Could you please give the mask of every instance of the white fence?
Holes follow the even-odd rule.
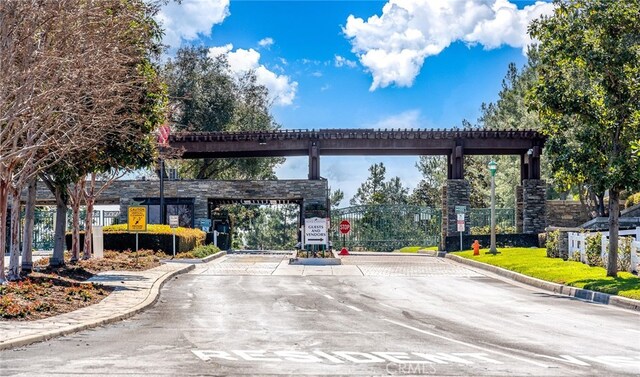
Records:
[[[580,254],[580,261],[583,263],[588,263],[586,252],[586,245],[587,237],[599,233],[586,233],[568,232],[568,253],[569,259],[573,260],[575,252]],[[628,236],[632,236],[636,240],[632,242],[630,254],[630,272],[634,271],[638,271],[638,266],[640,262],[638,255],[640,250],[640,227],[632,230],[619,230],[619,237]],[[601,259],[606,262],[608,257],[609,236],[610,236],[609,232],[598,232],[602,235],[601,244]]]

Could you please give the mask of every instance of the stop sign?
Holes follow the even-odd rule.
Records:
[[[342,220],[340,223],[340,228],[339,226],[340,233],[344,234],[348,234],[350,231],[350,225],[349,221],[345,220]]]

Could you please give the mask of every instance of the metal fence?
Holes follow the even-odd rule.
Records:
[[[33,245],[33,250],[52,250],[54,245],[55,227],[55,220],[56,210],[48,207],[37,207],[35,211],[34,218]],[[93,213],[92,222],[94,226],[103,226],[117,224],[119,217],[119,211],[95,210]],[[84,223],[86,216],[86,212],[81,210],[80,217],[80,228],[84,231]],[[71,229],[71,211],[67,212],[67,229]],[[21,215],[21,230],[24,225],[24,212]],[[9,246],[9,242],[7,242],[7,247]],[[9,236],[9,231],[6,235]],[[22,232],[20,236],[22,239]]]
[[[433,246],[439,244],[441,233],[441,210],[435,208],[405,205],[369,205],[349,207],[332,211],[331,226],[331,238],[334,248],[342,247],[343,238],[339,231],[339,223],[343,220],[348,220],[351,225],[351,232],[344,237],[345,244],[350,250],[389,251],[407,246]]]
[[[472,208],[470,211],[470,224],[472,229],[472,233],[481,234],[486,229],[489,233],[491,222],[491,212],[490,208]],[[515,224],[515,209],[511,208],[495,208],[496,220],[496,226],[501,233],[516,233]]]

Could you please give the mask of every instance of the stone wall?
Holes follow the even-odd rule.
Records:
[[[544,232],[546,227],[546,182],[543,180],[530,179],[522,181],[523,195],[523,233],[530,234],[535,234]]]
[[[516,233],[523,233],[523,186],[519,185],[515,187],[515,217]]]
[[[315,200],[326,201],[328,184],[326,180],[282,180],[260,181],[228,181],[206,180],[179,180],[175,181],[165,181],[164,188],[164,198],[194,198],[194,218],[203,218],[208,216],[207,207],[208,199],[230,199],[281,200]],[[126,222],[127,209],[134,198],[159,198],[159,181],[127,180],[120,180],[112,183],[100,196],[97,200],[97,204],[120,204],[121,221]],[[39,184],[37,194],[38,204],[55,204],[54,197],[44,184]]]
[[[582,204],[578,201],[552,200],[547,201],[547,226],[560,227],[577,227],[592,219],[590,217],[584,210]]]
[[[466,215],[465,228],[464,234],[470,234],[470,222],[468,217],[470,210],[470,183],[466,180],[447,180],[444,188],[443,186],[442,203],[442,248],[444,249],[445,245],[445,241],[448,236],[458,235],[457,226],[457,218],[455,210],[455,206],[464,206]]]

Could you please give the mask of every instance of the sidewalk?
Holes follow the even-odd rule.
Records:
[[[101,272],[88,281],[116,287],[115,291],[99,303],[71,312],[40,320],[24,322],[12,321],[0,321],[0,350],[15,348],[29,344],[118,321],[132,316],[154,303],[158,298],[160,289],[166,281],[174,276],[194,269],[194,264],[168,263],[155,268],[144,271],[117,271]]]

